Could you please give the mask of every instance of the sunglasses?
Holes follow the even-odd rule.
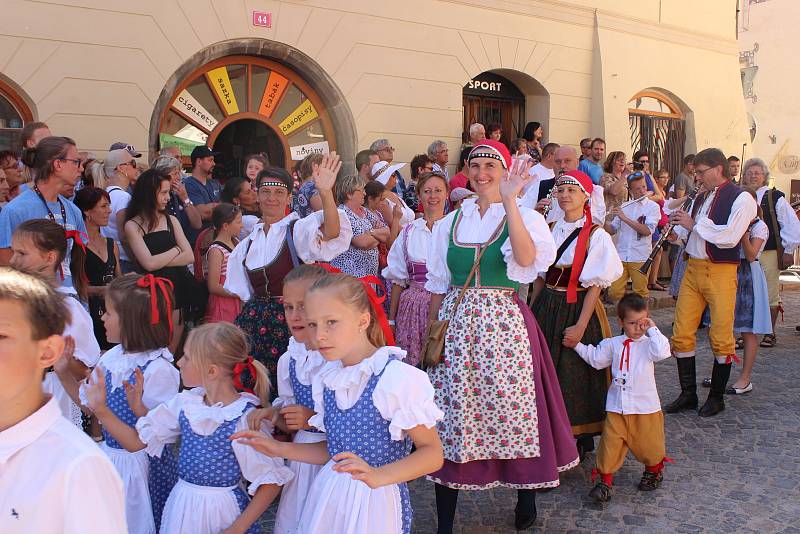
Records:
[[[137,168],[137,164],[135,160],[130,161],[132,162],[128,162],[122,163],[118,166],[129,165],[133,168]]]

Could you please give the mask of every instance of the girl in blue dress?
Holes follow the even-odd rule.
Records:
[[[179,478],[165,505],[160,532],[164,534],[182,533],[207,534],[242,532],[257,534],[262,531],[256,522],[278,494],[281,486],[293,477],[283,460],[266,457],[230,439],[231,435],[247,428],[247,414],[258,405],[268,401],[269,381],[265,367],[248,356],[248,345],[246,335],[230,323],[221,322],[204,325],[193,330],[187,339],[184,355],[179,362],[183,383],[190,388],[151,410],[136,423],[135,429],[118,419],[108,405],[102,374],[97,374],[88,392],[91,405],[104,425],[126,449],[159,457],[170,443],[180,440],[178,471]],[[249,481],[248,491],[253,497],[249,498],[245,490],[244,480]],[[132,385],[135,399],[141,391]],[[263,430],[272,431],[271,426],[264,422]]]
[[[144,451],[130,452],[106,423],[110,419],[131,431],[139,419],[155,407],[176,395],[179,388],[179,373],[172,363],[173,357],[168,348],[173,329],[172,318],[172,289],[169,281],[149,274],[144,276],[131,273],[116,279],[108,286],[106,297],[106,310],[102,318],[109,342],[120,343],[102,355],[95,370],[93,385],[102,384],[103,407],[91,403],[89,395],[91,388],[89,384],[81,384],[80,401],[93,411],[103,426],[104,441],[101,446],[113,463],[122,479],[125,491],[127,523],[130,534],[151,534],[157,531],[165,501],[177,479],[177,466],[171,447],[159,458],[149,459]]]
[[[442,446],[434,425],[443,415],[435,403],[433,387],[424,372],[402,362],[406,351],[385,345],[387,325],[380,310],[380,300],[360,281],[346,274],[329,274],[314,283],[305,298],[311,336],[327,363],[313,380],[312,393],[315,414],[308,423],[326,433],[327,441],[318,443],[283,443],[256,431],[239,432],[232,437],[267,455],[323,465],[312,485],[298,527],[298,532],[334,534],[410,533],[412,514],[406,482],[437,470],[443,463]],[[417,449],[411,453],[412,442]]]

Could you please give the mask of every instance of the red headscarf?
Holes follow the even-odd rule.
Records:
[[[483,139],[471,150],[467,159],[468,162],[474,158],[485,157],[495,159],[501,162],[505,170],[509,170],[511,166],[512,160],[511,154],[505,144],[491,139]]]
[[[592,227],[593,223],[591,209],[591,194],[593,190],[593,184],[590,177],[586,174],[577,170],[573,170],[566,173],[559,178],[556,185],[576,185],[587,195],[587,199],[584,205],[584,213],[586,220],[578,235],[570,277],[567,288],[567,303],[573,303],[577,302],[578,279],[581,273],[585,259]]]

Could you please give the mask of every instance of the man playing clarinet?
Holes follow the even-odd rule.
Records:
[[[710,308],[711,322],[709,333],[710,344],[715,358],[709,397],[698,413],[703,417],[713,416],[725,409],[723,398],[735,353],[733,328],[740,240],[757,212],[755,200],[731,182],[727,160],[720,149],[708,148],[697,154],[694,161],[694,178],[703,187],[688,211],[678,210],[670,214],[679,238],[686,242],[685,252],[688,256],[688,266],[681,285],[676,306],[672,346],[677,362],[681,392],[676,400],[664,408],[667,414],[697,408],[695,354],[697,329],[706,305]]]

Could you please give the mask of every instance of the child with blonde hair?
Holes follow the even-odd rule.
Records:
[[[221,322],[204,325],[193,330],[186,341],[184,355],[178,363],[183,384],[190,388],[151,410],[136,423],[135,429],[119,420],[107,406],[102,375],[97,375],[97,381],[90,391],[91,405],[104,425],[126,449],[159,456],[169,444],[180,441],[178,468],[179,479],[165,503],[160,532],[167,534],[182,532],[209,534],[240,532],[254,534],[262,532],[256,522],[278,494],[281,486],[291,480],[292,474],[281,459],[265,457],[252,449],[230,439],[231,435],[247,428],[247,414],[257,406],[269,402],[269,378],[265,367],[248,355],[247,336],[232,324]],[[247,491],[254,497],[250,500],[244,489],[244,480],[250,481]],[[264,423],[262,429],[271,433],[271,425]],[[135,388],[137,401],[141,391]]]
[[[442,446],[434,425],[443,415],[434,402],[434,391],[426,373],[402,362],[405,350],[384,345],[391,334],[378,298],[369,284],[345,274],[328,274],[316,281],[307,293],[305,305],[311,337],[327,363],[314,379],[312,387],[315,414],[308,420],[311,425],[326,432],[326,441],[315,443],[283,443],[256,431],[240,432],[231,437],[267,455],[323,466],[311,486],[298,527],[303,533],[410,533],[412,514],[406,482],[440,469],[443,462]]]

